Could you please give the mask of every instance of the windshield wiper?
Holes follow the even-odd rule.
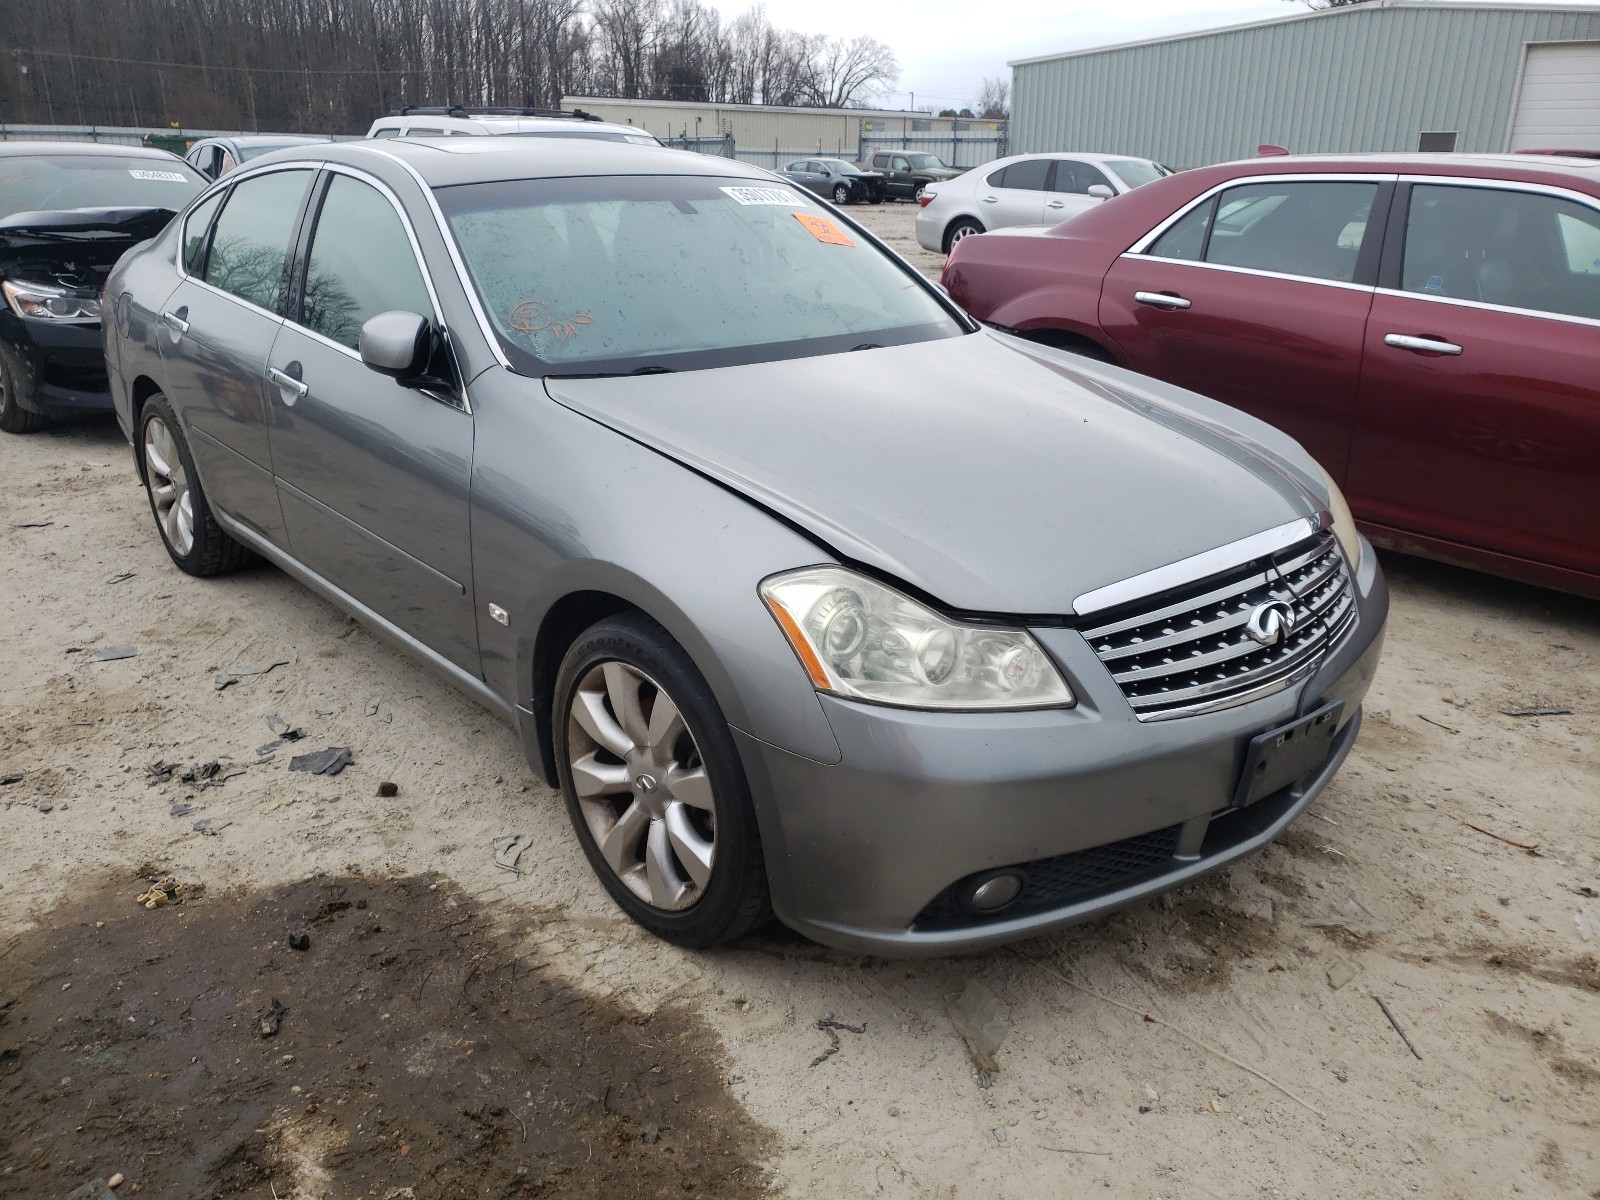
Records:
[[[863,343],[850,348],[849,352],[853,352],[885,348],[880,344],[872,343]]]
[[[636,376],[675,373],[675,368],[659,365],[651,365],[628,371],[595,372],[549,373],[544,378],[553,379],[595,379],[622,378]]]

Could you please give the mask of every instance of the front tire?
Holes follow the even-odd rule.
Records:
[[[689,948],[706,948],[739,937],[770,918],[765,866],[747,781],[728,726],[706,682],[682,648],[654,621],[638,613],[603,620],[582,634],[565,655],[557,678],[552,731],[560,785],[570,818],[588,860],[612,899],[637,923],[664,940]]]
[[[945,233],[944,242],[944,250],[947,255],[953,250],[957,242],[968,236],[985,232],[983,225],[974,219],[968,218],[962,218],[952,223]]]
[[[157,393],[148,398],[139,414],[138,439],[141,466],[147,493],[160,536],[174,564],[189,575],[207,577],[230,572],[253,561],[254,554],[223,531],[210,508],[194,466],[187,440],[172,407],[163,394]]]
[[[834,203],[840,206],[848,204],[850,195],[849,188],[843,184],[839,184],[833,189],[832,196]]]
[[[46,416],[23,408],[18,400],[13,377],[4,360],[0,357],[0,431],[13,434],[23,434],[35,432],[45,427],[50,422]]]

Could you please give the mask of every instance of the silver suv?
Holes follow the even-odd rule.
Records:
[[[458,106],[406,107],[374,122],[367,134],[368,138],[471,136],[498,135],[502,136],[567,137],[661,146],[659,140],[643,130],[632,126],[607,123],[582,110],[523,108],[466,108]]]

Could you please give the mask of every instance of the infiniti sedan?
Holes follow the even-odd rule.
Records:
[[[379,631],[516,726],[531,767],[561,791],[577,838],[600,882],[626,914],[670,942],[707,947],[776,916],[819,941],[881,953],[930,954],[990,945],[1066,925],[1187,881],[1262,847],[1310,804],[1349,753],[1382,641],[1388,592],[1329,477],[1288,437],[1219,403],[979,327],[858,224],[767,172],[730,161],[607,143],[476,139],[349,142],[269,155],[228,175],[114,272],[106,292],[112,385],[159,535],[179,570],[208,577],[262,556]]]

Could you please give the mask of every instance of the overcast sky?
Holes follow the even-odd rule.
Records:
[[[977,0],[765,0],[770,19],[779,27],[844,36],[866,33],[890,45],[897,54],[902,70],[897,92],[885,97],[885,107],[910,107],[913,91],[917,107],[957,107],[971,103],[985,76],[1009,76],[1008,60],[1292,15],[1306,10],[1302,4],[1276,0]],[[728,18],[751,6],[741,0],[714,0]]]

